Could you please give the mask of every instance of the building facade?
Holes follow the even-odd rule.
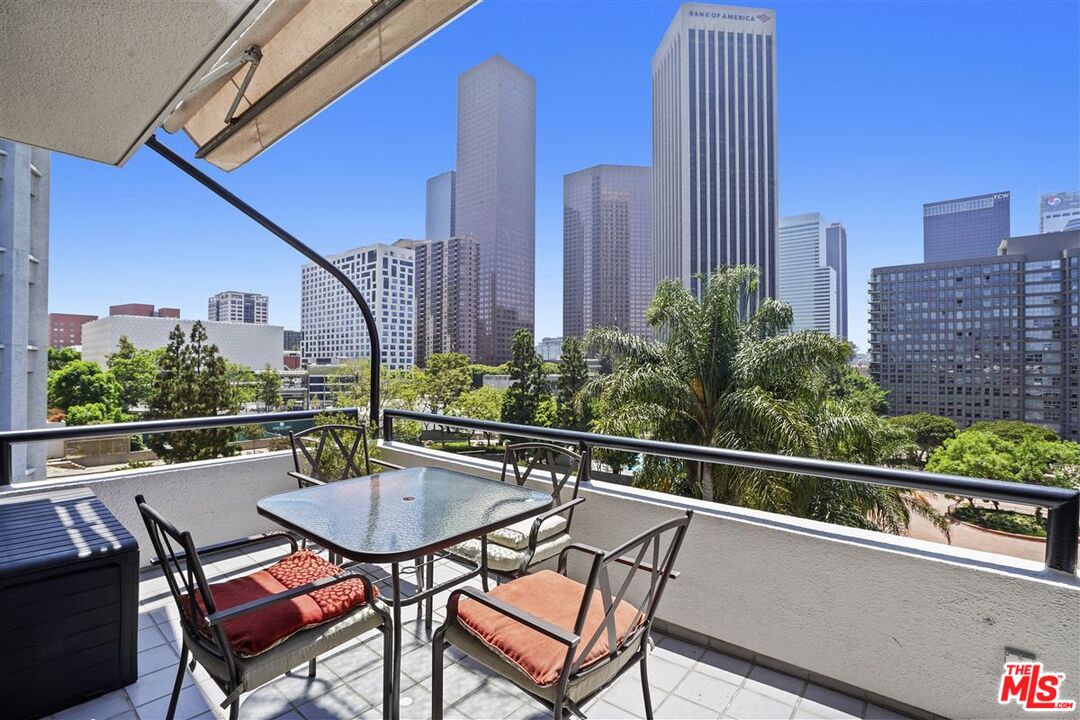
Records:
[[[459,76],[455,206],[456,234],[479,242],[479,276],[477,314],[477,361],[497,365],[510,359],[512,335],[519,327],[534,331],[535,269],[535,172],[536,98],[535,79],[498,55]]]
[[[223,291],[209,298],[208,305],[208,320],[218,322],[235,322],[257,324],[268,324],[268,297],[262,294],[236,291]]]
[[[369,305],[378,329],[383,361],[391,370],[414,366],[414,252],[408,247],[377,244],[357,248],[328,257],[357,287]],[[342,360],[370,358],[371,350],[369,335],[360,309],[348,291],[326,271],[310,262],[301,268],[301,303],[302,361],[306,366],[336,364]]]
[[[303,337],[302,331],[285,329],[283,332],[283,349],[287,351],[300,351]]]
[[[848,339],[848,294],[847,235],[845,226],[840,222],[830,223],[826,228],[826,264],[836,272],[837,282],[837,329],[836,336],[844,339]]]
[[[644,315],[655,289],[652,265],[652,184],[650,167],[599,165],[564,176],[563,287],[563,334],[580,338],[592,327],[617,327],[639,335],[651,334]]]
[[[50,182],[50,156],[48,151],[0,139],[0,430],[18,430],[44,427],[46,423],[49,332],[48,315],[48,261]],[[44,480],[46,473],[46,447],[44,443],[14,444],[11,449],[11,481]]]
[[[49,335],[49,348],[74,347],[80,346],[82,342],[82,324],[98,319],[96,315],[85,315],[62,313],[49,313],[48,317]]]
[[[214,322],[147,316],[114,315],[105,317],[83,325],[82,358],[105,367],[108,356],[118,350],[120,337],[127,337],[137,349],[154,349],[166,347],[169,343],[169,335],[178,325],[188,337],[195,322],[201,322],[205,329],[209,343],[216,345],[220,355],[229,361],[259,372],[268,365],[276,371],[282,368],[282,337],[283,329],[279,326]]]
[[[778,298],[791,306],[793,317],[791,331],[809,330],[835,336],[839,334],[839,281],[837,271],[827,263],[827,230],[825,221],[819,212],[781,218],[779,229],[778,258]]]
[[[1080,229],[1080,191],[1043,194],[1040,198],[1039,215],[1039,233],[1055,232]]]
[[[436,353],[458,352],[472,358],[476,358],[476,310],[478,299],[479,244],[471,238],[450,238],[445,240],[420,242],[414,245],[415,267],[415,348],[416,364],[422,367],[426,366],[427,358]]]
[[[701,285],[694,275],[713,271],[721,265],[757,265],[760,275],[758,298],[776,297],[778,208],[775,12],[767,9],[688,3],[681,5],[652,58],[652,140],[654,203],[654,270],[656,281],[674,277],[698,295]]]
[[[544,337],[537,345],[537,352],[543,361],[550,362],[556,362],[560,361],[562,351],[563,337]]]
[[[923,205],[923,237],[924,245],[923,262],[929,263],[994,256],[997,252],[999,244],[1010,236],[1010,192],[1005,191],[977,196],[928,203]]]
[[[150,304],[134,303],[123,304],[110,306],[109,313],[110,316],[128,316],[147,317],[180,318],[180,310],[177,308],[155,308],[155,306]]]
[[[962,427],[980,420],[1011,419],[1046,425],[1068,440],[1080,440],[1080,309],[1080,230],[1011,238],[1002,245],[1005,254],[978,258],[872,269],[870,287],[870,375],[888,394],[891,415],[925,412],[950,417]]]
[[[429,178],[426,183],[426,211],[425,240],[444,240],[456,236],[455,208],[456,172],[452,170]]]

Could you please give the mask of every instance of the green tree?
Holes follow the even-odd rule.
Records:
[[[524,328],[515,331],[512,342],[512,357],[509,368],[511,387],[507,389],[501,411],[501,421],[522,424],[531,424],[535,422],[537,410],[544,398],[550,396],[543,371],[543,363],[534,346],[533,334]]]
[[[205,328],[201,322],[196,322],[187,338],[178,324],[170,334],[169,343],[160,359],[160,370],[155,387],[155,395],[147,415],[155,419],[204,417],[239,412],[236,388],[229,382],[229,371],[225,359],[219,355],[216,345],[208,343]],[[229,427],[149,435],[148,444],[163,461],[173,463],[234,455],[237,449],[233,442],[234,430]]]
[[[1030,435],[1015,443],[995,433],[978,429],[972,426],[953,437],[932,453],[926,467],[927,471],[947,474],[1072,488],[1080,485],[1080,444],[1065,441],[1037,439]]]
[[[590,405],[578,396],[588,380],[588,369],[586,364],[583,343],[580,338],[569,337],[564,339],[562,346],[561,363],[557,385],[557,403],[556,426],[566,429],[577,430],[587,430],[591,424]]]
[[[257,389],[257,400],[262,406],[263,411],[275,410],[281,406],[281,395],[282,381],[281,377],[268,363],[256,377]]]
[[[420,389],[423,400],[432,413],[443,414],[452,403],[472,386],[472,374],[469,358],[465,355],[458,353],[436,353],[428,357],[425,369],[419,376]]]
[[[69,347],[54,348],[50,347],[48,350],[48,371],[56,371],[61,369],[70,362],[81,360],[81,353],[73,348]]]
[[[558,422],[557,417],[558,409],[555,397],[549,394],[543,396],[538,404],[531,423],[537,426],[544,427],[557,427]]]
[[[118,408],[121,388],[115,379],[94,362],[81,360],[76,360],[68,363],[58,370],[50,372],[48,378],[48,401],[50,406],[66,410],[72,406],[98,403],[110,408]]]
[[[79,405],[74,405],[68,408],[65,419],[68,426],[76,426],[93,424],[126,422],[130,420],[130,416],[122,412],[119,407],[111,406],[98,402]]]
[[[111,374],[120,385],[119,400],[122,409],[126,412],[138,407],[146,407],[153,400],[158,370],[158,359],[161,354],[161,350],[138,350],[126,336],[121,336],[117,351],[107,356],[107,366]]]
[[[677,281],[662,281],[645,316],[663,342],[635,336],[616,329],[593,329],[587,339],[591,347],[616,359],[612,373],[589,381],[589,394],[604,397],[609,411],[600,426],[612,434],[640,435],[662,440],[809,457],[862,462],[892,455],[906,442],[906,434],[894,432],[883,420],[852,401],[834,396],[834,379],[843,373],[851,354],[850,344],[816,332],[787,332],[793,318],[789,305],[765,298],[752,313],[747,311],[749,299],[757,295],[757,271],[751,267],[738,265],[701,278],[702,294],[700,301]],[[708,499],[864,528],[901,532],[908,526],[913,511],[941,522],[924,498],[908,491],[823,479],[803,478],[751,469],[690,463],[688,484]]]
[[[974,423],[967,429],[991,433],[1008,441],[1018,443],[1027,439],[1047,441],[1057,441],[1061,439],[1055,431],[1049,428],[1017,420],[988,420]]]
[[[882,389],[869,377],[861,374],[856,369],[845,365],[836,380],[833,391],[835,397],[846,400],[852,405],[864,408],[868,411],[880,415],[888,411],[888,391]]]
[[[912,440],[917,449],[911,456],[912,461],[921,466],[925,466],[931,453],[956,434],[957,426],[951,419],[927,413],[918,413],[890,418],[889,422],[895,426],[902,428],[910,432]]]
[[[254,403],[258,400],[259,382],[255,372],[247,366],[225,360],[225,372],[227,381],[232,387],[237,407],[241,408]]]
[[[450,406],[447,412],[451,415],[482,420],[497,421],[501,420],[501,412],[505,391],[490,387],[480,387],[459,395]],[[485,443],[490,446],[491,434],[484,433]]]

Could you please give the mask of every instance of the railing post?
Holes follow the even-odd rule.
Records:
[[[0,441],[0,486],[12,484],[13,463],[12,448],[12,444],[8,442]]]
[[[1078,533],[1080,529],[1080,492],[1067,502],[1048,511],[1046,551],[1046,564],[1048,568],[1068,573],[1075,574],[1077,569]]]
[[[393,441],[393,417],[384,411],[382,420],[383,430],[383,438],[384,442],[389,442]]]
[[[591,448],[586,442],[579,442],[579,453],[581,456],[581,465],[579,469],[579,479],[589,483],[591,476]]]

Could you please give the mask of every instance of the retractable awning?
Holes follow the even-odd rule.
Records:
[[[227,171],[238,167],[463,12],[478,0],[99,0],[94,2],[39,1],[0,3],[0,137],[116,165],[123,165],[160,126],[173,133],[183,128],[197,146],[196,155]]]

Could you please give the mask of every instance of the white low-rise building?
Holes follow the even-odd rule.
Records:
[[[84,324],[83,329],[82,357],[104,366],[108,355],[116,351],[121,337],[126,336],[138,349],[154,349],[168,346],[170,333],[179,324],[188,338],[196,321],[172,318],[132,316],[109,316]],[[267,365],[276,370],[280,370],[283,362],[283,327],[272,325],[202,321],[210,343],[216,345],[221,355],[229,361],[259,371]]]

